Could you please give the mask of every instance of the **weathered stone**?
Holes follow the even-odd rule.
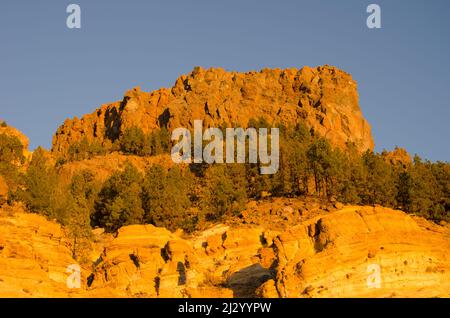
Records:
[[[358,96],[356,83],[350,75],[334,67],[328,65],[315,68],[305,67],[301,69],[265,69],[258,72],[249,72],[245,73],[229,72],[219,68],[204,69],[197,68],[189,74],[179,77],[171,89],[161,89],[148,93],[135,88],[125,93],[123,100],[104,105],[92,113],[80,118],[68,119],[58,129],[53,138],[52,152],[58,157],[67,155],[70,145],[80,141],[85,138],[90,142],[96,141],[108,148],[127,128],[138,126],[146,133],[165,126],[170,130],[180,127],[192,128],[194,119],[202,119],[207,127],[220,127],[224,125],[246,127],[250,119],[264,118],[269,124],[293,125],[302,122],[319,134],[325,136],[336,146],[344,148],[347,142],[353,142],[361,152],[374,146],[369,124],[364,118],[358,104]]]
[[[7,213],[4,205],[0,211],[0,296],[19,297],[262,297],[449,297],[450,283],[450,227],[431,223],[422,218],[409,216],[403,212],[380,207],[349,206],[334,212],[306,215],[305,220],[284,230],[271,230],[271,223],[258,227],[218,225],[188,237],[182,237],[167,230],[149,225],[134,225],[120,228],[116,237],[97,231],[95,244],[92,249],[99,251],[92,264],[81,264],[81,289],[69,289],[66,283],[68,277],[67,266],[78,263],[72,257],[71,243],[61,226],[38,215],[25,213],[20,206],[10,207]],[[380,288],[371,288],[367,282],[375,267],[380,269]],[[301,204],[285,198],[283,203],[273,199],[274,210],[287,204],[296,206]],[[263,203],[265,209],[270,203]]]

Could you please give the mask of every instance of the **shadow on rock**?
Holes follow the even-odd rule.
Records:
[[[271,278],[271,274],[270,270],[263,267],[259,264],[254,264],[244,268],[232,274],[227,281],[226,286],[233,291],[233,297],[238,298],[249,298],[256,297],[255,291],[258,287]]]

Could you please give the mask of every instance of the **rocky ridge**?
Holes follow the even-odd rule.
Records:
[[[266,69],[244,73],[229,72],[219,68],[204,69],[200,67],[195,68],[190,74],[180,76],[172,88],[164,88],[151,92],[142,92],[139,87],[126,92],[122,101],[103,105],[92,113],[79,118],[68,119],[58,129],[53,138],[52,151],[57,157],[66,156],[71,145],[85,138],[90,142],[97,142],[107,148],[128,128],[135,126],[139,127],[146,133],[162,127],[173,129],[179,127],[192,128],[194,119],[203,119],[205,127],[221,127],[224,123],[229,127],[235,126],[246,127],[250,119],[264,118],[269,124],[277,124],[294,125],[300,122],[305,124],[319,134],[326,137],[336,146],[345,147],[347,142],[354,143],[359,151],[373,148],[374,144],[369,125],[362,115],[358,101],[357,85],[350,75],[334,67],[325,65],[316,68],[304,67],[300,69]]]

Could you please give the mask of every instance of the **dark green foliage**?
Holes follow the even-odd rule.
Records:
[[[45,151],[40,147],[34,151],[33,156],[24,178],[24,189],[18,189],[17,198],[25,203],[27,207],[30,211],[39,213],[52,218],[57,218],[57,196],[57,192],[59,189],[57,175],[55,170],[48,162]]]
[[[141,192],[141,185],[143,177],[135,167],[128,163],[123,172],[116,172],[106,181],[100,192],[95,204],[95,213],[92,218],[93,225],[104,227],[108,231],[115,231],[120,227],[125,225],[142,223],[144,216],[144,211],[142,207]]]
[[[5,121],[1,121],[3,122],[0,124],[1,127],[7,127],[8,126],[6,122]]]
[[[90,212],[84,204],[77,199],[71,192],[66,193],[63,211],[63,219],[59,221],[65,226],[69,236],[72,240],[72,257],[75,259],[80,259],[83,255],[89,248],[89,239],[91,239],[92,235],[90,223]]]
[[[246,193],[248,197],[259,199],[265,196],[273,193],[275,188],[278,185],[273,182],[273,176],[269,175],[264,175],[260,174],[260,164],[245,164],[245,176],[247,183]]]
[[[362,190],[365,185],[366,170],[364,165],[358,153],[351,152],[346,155],[348,156],[341,157],[342,160],[341,165],[342,166],[341,175],[342,179],[340,179],[339,189],[336,197],[338,201],[345,203],[361,204],[362,199],[360,195]]]
[[[65,164],[66,162],[67,164],[67,160],[63,157],[61,157],[57,159],[55,165],[57,167],[59,167]]]
[[[150,155],[150,146],[147,137],[139,127],[133,127],[125,130],[124,134],[120,137],[120,150],[127,154],[132,154],[141,156]]]
[[[66,206],[63,223],[68,230],[70,236],[73,240],[72,249],[73,258],[77,259],[82,256],[83,252],[89,247],[88,240],[92,237],[90,222],[91,212],[94,208],[94,204],[99,191],[99,186],[95,181],[94,174],[88,170],[83,170],[72,177],[71,183],[67,192],[66,202]]]
[[[135,167],[128,164],[124,171],[112,175],[104,184],[94,205],[95,211],[92,217],[92,225],[104,227],[108,231],[114,231],[122,226],[130,224],[148,223],[174,230],[178,228],[182,228],[188,231],[194,230],[197,216],[191,215],[190,210],[191,203],[189,199],[191,176],[177,167],[167,170],[157,165],[151,166],[146,173],[145,177],[141,176]],[[81,191],[86,198],[91,197],[88,193],[96,193],[91,191],[89,192]]]
[[[317,194],[327,196],[328,184],[330,180],[331,176],[330,175],[332,167],[332,152],[331,147],[325,139],[319,138],[313,141],[307,151],[306,154],[307,159],[309,168],[314,178],[315,190]]]
[[[228,165],[222,164],[216,164],[211,166],[206,170],[205,174],[203,198],[203,206],[206,216],[209,220],[219,220],[225,215],[238,215],[243,209],[247,200],[247,195],[246,191],[247,187],[247,183],[245,167],[242,165],[236,165],[232,164]]]
[[[169,131],[164,127],[159,130],[155,131],[153,131],[149,136],[149,141],[152,155],[158,155],[164,153],[170,153],[170,149],[171,143]]]
[[[84,240],[90,236],[91,225],[103,227],[111,232],[124,225],[150,223],[173,230],[181,228],[189,232],[201,228],[203,220],[219,221],[228,216],[239,216],[249,198],[260,199],[268,195],[286,197],[305,195],[314,195],[351,204],[378,204],[420,215],[437,222],[444,220],[450,221],[450,167],[448,163],[424,161],[416,156],[411,164],[398,165],[387,161],[383,155],[368,151],[360,155],[350,143],[345,151],[333,148],[327,140],[316,136],[303,125],[299,124],[294,127],[280,127],[280,170],[274,175],[261,175],[259,164],[191,164],[191,171],[176,166],[170,169],[155,165],[151,166],[143,177],[134,166],[127,164],[123,172],[116,172],[102,185],[96,183],[93,172],[83,171],[74,175],[69,186],[63,186],[58,178],[57,168],[50,165],[44,150],[40,148],[36,150],[25,174],[21,177],[16,164],[24,161],[21,144],[16,139],[0,135],[0,173],[9,184],[15,184],[13,199],[23,201],[30,210],[56,219],[67,227],[73,239],[73,257],[78,257]],[[138,128],[129,128],[116,143],[104,147],[89,143],[86,138],[71,147],[69,151],[72,160],[81,160],[116,149],[128,154],[144,156],[170,152],[170,135],[165,128],[146,135]],[[262,119],[250,121],[249,126],[271,128],[268,123]],[[61,159],[57,166],[63,165],[65,161]]]
[[[12,136],[5,134],[0,134],[0,176],[2,176],[6,183],[10,192],[15,192],[17,188],[21,182],[22,175],[19,171],[18,166],[24,163],[25,159],[23,152],[23,146],[20,141],[16,136]],[[6,198],[1,198],[2,201],[6,200]]]
[[[11,136],[6,134],[0,134],[0,162],[9,163],[23,163],[25,159],[23,153],[23,146],[19,139],[15,136]]]
[[[444,220],[450,220],[450,164],[441,162],[433,163],[416,158],[412,164],[404,166],[392,164],[386,160],[383,155],[368,151],[361,155],[356,151],[355,145],[349,144],[345,152],[331,147],[327,140],[315,136],[302,125],[298,125],[294,128],[290,127],[280,127],[280,170],[273,176],[260,176],[257,164],[246,164],[247,171],[246,175],[248,182],[247,193],[249,197],[259,199],[264,191],[273,195],[288,197],[300,195],[315,195],[330,199],[335,198],[341,202],[355,204],[377,204],[389,207],[399,208],[405,211],[422,215],[427,218],[437,221]],[[262,127],[260,121],[251,121],[250,125],[257,127]]]
[[[274,176],[273,187],[273,193],[278,196],[286,196],[306,194],[308,190],[308,172],[307,149],[311,138],[309,133],[303,125],[298,125],[292,129],[288,129],[284,127],[281,129],[280,152],[280,168],[278,173]]]
[[[140,156],[157,155],[170,152],[170,136],[166,128],[154,131],[148,135],[145,135],[141,128],[137,127],[132,127],[125,130],[119,141],[121,151],[127,154],[131,154]]]
[[[410,190],[410,205],[408,211],[415,213],[436,221],[445,220],[450,220],[449,198],[449,185],[450,179],[449,168],[450,168],[449,164],[438,163],[434,164],[428,161],[423,162],[417,155],[414,159],[414,164],[410,169],[411,181]]]
[[[83,170],[72,177],[72,181],[70,187],[70,192],[73,197],[78,205],[84,208],[89,211],[92,211],[94,206],[95,200],[97,197],[99,190],[99,186],[95,180],[95,176],[91,171],[87,170]]]
[[[431,164],[430,167],[437,182],[439,190],[439,197],[436,202],[441,206],[437,210],[444,211],[436,220],[442,219],[450,222],[450,164],[442,162],[436,162],[438,163]]]
[[[261,117],[257,119],[255,119],[253,118],[249,120],[249,122],[247,126],[250,127],[259,129],[260,128],[269,128],[273,127],[272,125],[268,123],[266,119],[262,117]]]
[[[89,215],[92,208],[92,204],[96,191],[92,185],[93,181],[93,175],[86,172],[82,172],[74,177],[70,187],[65,186],[59,179],[56,169],[50,163],[48,159],[48,155],[43,148],[39,148],[34,151],[32,159],[25,174],[20,180],[21,185],[12,191],[8,201],[22,201],[30,211],[43,215],[51,219],[55,219],[62,224],[66,226],[68,233],[73,239],[72,249],[73,253],[73,257],[78,258],[85,247],[83,244],[91,236],[90,220]]]
[[[97,155],[102,155],[106,154],[106,150],[98,141],[94,140],[93,142],[89,142],[87,138],[84,137],[81,141],[70,145],[68,152],[68,159],[72,161],[82,160],[89,159]],[[62,163],[64,162],[59,162]]]
[[[160,166],[156,165],[149,168],[146,174],[143,186],[143,205],[145,213],[145,221],[152,224],[165,227],[171,230],[178,228],[188,230],[192,227],[187,225],[191,222],[188,210],[191,204],[189,200],[190,186],[190,180],[191,176],[187,172],[183,173],[179,167],[174,167],[168,171]]]
[[[74,143],[69,146],[67,158],[58,158],[57,165],[62,165],[67,161],[75,161],[89,159],[95,156],[102,155],[116,151],[120,151],[126,154],[141,156],[157,155],[165,153],[170,153],[170,148],[171,144],[170,135],[166,128],[154,131],[148,135],[144,134],[141,128],[135,126],[125,130],[121,136],[113,142],[107,138],[101,143],[96,140],[90,141],[85,137],[78,142]]]
[[[365,175],[364,184],[360,195],[363,204],[379,204],[385,206],[393,206],[395,203],[395,180],[392,166],[384,160],[382,156],[367,150],[362,156],[362,160],[365,170]]]
[[[396,200],[398,207],[406,211],[411,211],[412,204],[413,190],[413,180],[409,171],[402,171],[398,173],[397,188]]]

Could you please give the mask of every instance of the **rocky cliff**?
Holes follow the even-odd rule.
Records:
[[[170,130],[177,127],[192,127],[194,119],[204,119],[204,126],[219,127],[223,125],[246,127],[250,119],[265,118],[269,124],[279,123],[289,125],[302,122],[319,134],[326,137],[336,146],[343,147],[348,142],[354,143],[360,151],[372,149],[374,145],[369,125],[362,115],[358,101],[357,85],[350,75],[334,67],[324,66],[315,68],[305,67],[301,69],[264,69],[259,72],[240,73],[236,72],[228,72],[220,68],[203,69],[197,66],[190,74],[179,77],[171,89],[164,88],[151,92],[144,92],[137,88],[127,91],[122,101],[107,104],[80,119],[66,120],[53,137],[52,151],[58,156],[64,156],[71,145],[85,137],[90,141],[96,141],[107,147],[129,127],[139,126],[145,133],[163,126]]]
[[[61,226],[40,216],[26,213],[20,208],[1,208],[0,216],[0,296],[25,297],[118,297],[389,297],[450,297],[450,227],[440,226],[399,211],[378,207],[346,206],[332,209],[285,199],[250,204],[249,210],[290,219],[291,226],[283,228],[270,224],[253,224],[249,219],[238,224],[220,224],[190,236],[149,225],[134,225],[121,228],[115,236],[95,230],[90,262],[81,264],[81,288],[68,288],[66,283],[68,276],[67,267],[78,262],[71,257],[71,243]]]

